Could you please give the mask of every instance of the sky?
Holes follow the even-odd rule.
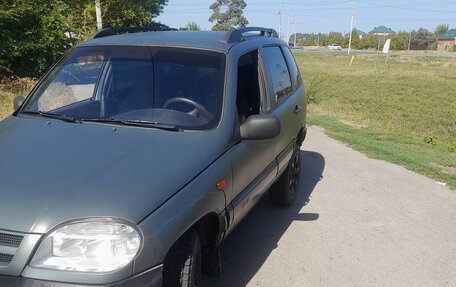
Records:
[[[379,26],[383,25],[397,32],[415,30],[423,28],[433,31],[438,24],[447,24],[452,28],[456,28],[456,0],[359,0],[355,0],[354,19],[354,27],[366,33]],[[295,27],[294,22],[296,22],[296,33],[327,33],[332,31],[349,33],[353,0],[283,0],[282,20],[282,35],[293,34]],[[162,14],[154,19],[173,28],[183,27],[190,22],[196,22],[204,30],[210,30],[214,24],[207,20],[213,12],[208,8],[216,0],[169,0]],[[244,15],[249,22],[248,26],[258,26],[272,28],[279,30],[279,13],[281,6],[281,0],[243,0],[248,4],[244,11]],[[288,21],[290,23],[288,31]]]

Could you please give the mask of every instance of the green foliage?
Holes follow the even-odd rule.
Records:
[[[314,34],[309,34],[306,38],[299,41],[297,41],[298,45],[303,46],[317,46],[318,44],[318,35]],[[294,37],[290,37],[290,40],[291,42],[294,41]]]
[[[440,25],[439,25],[435,28],[434,35],[437,37],[443,34],[449,30],[449,25],[447,24],[442,24]]]
[[[96,30],[95,9],[93,0],[0,0],[0,78],[10,75],[38,77],[61,55],[72,45],[85,39]],[[115,28],[120,27],[145,26],[151,24],[153,18],[161,12],[168,0],[101,0],[103,26]]]
[[[202,29],[201,28],[196,22],[189,22],[191,23],[187,23],[185,27],[188,30],[194,31],[198,31]]]
[[[213,11],[213,12],[209,19],[210,22],[215,22],[215,24],[211,30],[220,31],[229,30],[238,27],[245,27],[249,23],[243,15],[243,9],[248,5],[242,0],[216,0],[210,7]]]
[[[337,44],[341,46],[344,46],[345,40],[343,35],[341,34],[343,33],[335,32],[330,32],[328,36],[327,41],[328,45],[331,44]]]
[[[433,146],[435,146],[441,142],[435,137],[431,135],[426,135],[423,140],[424,140],[424,142]]]
[[[408,48],[409,33],[408,33],[404,31],[399,31],[398,33],[392,36],[389,37],[387,37],[391,39],[391,44],[390,49],[396,51],[407,50]]]
[[[452,153],[456,153],[456,142],[452,143],[447,145],[448,152],[449,151]]]
[[[68,48],[70,41],[64,34],[65,26],[61,15],[64,9],[64,3],[60,1],[54,1],[36,0],[32,1],[22,0],[17,0],[13,2],[7,1],[0,2],[0,75],[16,74],[20,76],[36,76],[40,74],[60,55]]]
[[[436,49],[437,45],[437,38],[434,33],[433,33],[426,29],[422,28],[421,28],[417,30],[419,31],[412,31],[411,34],[411,44],[414,45],[421,45],[426,46],[430,49]]]

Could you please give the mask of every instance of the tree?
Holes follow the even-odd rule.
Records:
[[[330,32],[328,36],[327,43],[329,44],[327,45],[332,44],[337,44],[341,46],[343,46],[345,41],[344,36],[339,32]]]
[[[210,22],[216,22],[212,29],[213,30],[218,31],[229,30],[236,27],[245,27],[249,23],[243,15],[243,9],[248,5],[242,0],[217,0],[209,7],[214,11],[209,19]]]
[[[153,19],[161,13],[168,0],[101,0],[101,11],[104,28],[111,28],[149,26],[154,24]],[[66,22],[69,26],[70,30],[81,39],[85,39],[93,33],[96,29],[95,5],[95,1],[91,0],[59,0],[65,3],[71,10],[66,13],[67,17]]]
[[[417,30],[419,31],[412,31],[411,34],[411,44],[416,45],[423,45],[430,46],[435,40],[435,35],[426,29],[422,28],[421,28]]]
[[[188,30],[194,31],[198,31],[202,29],[201,28],[196,22],[190,22],[186,24],[185,27]]]
[[[68,37],[64,34],[66,28],[62,15],[65,9],[64,5],[58,1],[33,0],[33,1],[21,0],[13,1],[0,1],[0,77],[13,74],[20,76],[38,76],[58,57],[68,48],[70,41]]]
[[[447,24],[443,24],[439,25],[435,28],[434,34],[437,38],[438,37],[443,34],[449,30],[449,25]]]
[[[61,55],[71,46],[85,39],[96,30],[95,7],[95,0],[0,0],[0,78],[9,75],[16,75],[20,77],[38,77]],[[153,24],[153,18],[159,14],[168,0],[101,0],[103,26],[115,28],[120,27],[145,26]]]
[[[391,50],[399,51],[402,50],[406,50],[408,49],[408,45],[409,33],[404,31],[399,31],[398,33],[392,36],[388,37],[389,38],[391,39]]]

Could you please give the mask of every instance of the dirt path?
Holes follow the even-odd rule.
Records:
[[[430,179],[390,163],[371,159],[326,136],[320,128],[310,126],[307,138],[302,147],[302,168],[301,189],[296,202],[290,209],[272,208],[266,195],[222,245],[223,275],[217,280],[205,277],[203,281],[204,286],[383,286],[439,286],[456,287],[456,193]]]

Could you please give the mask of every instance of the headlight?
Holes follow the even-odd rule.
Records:
[[[71,223],[54,231],[45,238],[37,250],[30,264],[31,266],[41,268],[63,270],[91,272],[107,272],[119,269],[131,262],[140,249],[141,243],[141,237],[137,230],[132,226],[128,224],[119,222],[109,219],[95,219],[88,221],[80,221]]]

